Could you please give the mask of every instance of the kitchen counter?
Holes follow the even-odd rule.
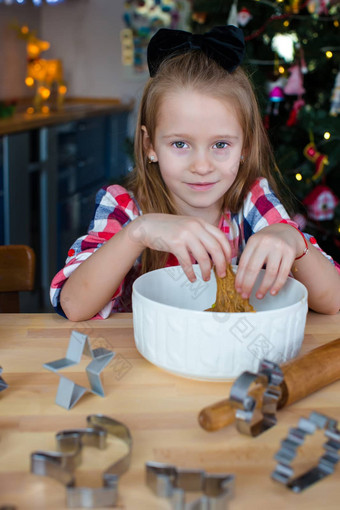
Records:
[[[43,127],[79,120],[96,116],[121,112],[131,111],[134,106],[134,99],[127,102],[123,102],[118,99],[77,98],[67,98],[61,110],[48,113],[34,113],[32,114],[26,113],[26,108],[30,105],[27,101],[19,103],[13,116],[9,118],[0,119],[0,136]]]

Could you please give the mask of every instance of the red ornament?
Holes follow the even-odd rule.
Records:
[[[330,188],[326,186],[322,185],[318,185],[312,191],[303,201],[303,204],[307,206],[308,216],[312,219],[321,221],[334,219],[334,212],[335,208],[339,202],[339,200]]]
[[[316,171],[314,175],[312,176],[312,180],[317,180],[322,174],[324,170],[324,166],[329,163],[328,162],[328,156],[317,151],[315,144],[312,142],[305,147],[303,152],[306,158],[311,161],[315,163],[315,167]]]

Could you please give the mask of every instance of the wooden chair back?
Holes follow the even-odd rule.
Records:
[[[25,245],[0,245],[0,312],[5,313],[17,313],[20,311],[19,298],[19,292],[33,290],[34,286],[35,270],[35,254],[33,249]]]

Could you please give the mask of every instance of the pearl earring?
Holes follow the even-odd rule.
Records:
[[[151,163],[155,162],[155,156],[151,155],[153,156],[150,156],[149,161],[149,163]]]

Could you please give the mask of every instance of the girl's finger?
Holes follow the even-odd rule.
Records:
[[[270,290],[271,295],[276,295],[281,289],[285,283],[288,277],[294,260],[294,256],[290,256],[292,257],[286,257],[282,259],[278,274],[276,279]]]
[[[246,273],[249,269],[250,262],[254,259],[254,251],[250,242],[247,246],[243,252],[240,258],[236,274],[235,283],[235,287],[238,293],[242,294],[244,283],[246,277]],[[253,269],[256,271],[256,268]]]
[[[231,251],[231,247],[229,242],[225,234],[215,227],[213,225],[207,224],[206,229],[207,231],[213,235],[216,239],[222,250],[224,258],[224,266],[225,266],[225,261],[229,262],[230,264],[232,252]],[[216,265],[216,269],[218,270],[218,268]],[[221,276],[219,273],[218,271],[218,275]],[[224,267],[224,271],[225,271],[225,267]]]
[[[212,262],[209,253],[210,249],[206,245],[202,244],[201,240],[196,239],[190,242],[190,251],[193,257],[199,265],[200,267],[202,278],[204,281],[208,281],[210,279],[211,273]],[[210,242],[206,243],[211,246],[211,245],[215,244]]]
[[[196,276],[193,268],[192,261],[190,255],[187,250],[183,250],[180,252],[173,252],[173,253],[177,259],[189,281],[192,282],[196,281]]]
[[[281,268],[282,258],[280,254],[273,253],[272,255],[268,257],[266,264],[265,272],[261,283],[256,293],[256,297],[261,300],[273,285],[276,281],[280,272]]]

